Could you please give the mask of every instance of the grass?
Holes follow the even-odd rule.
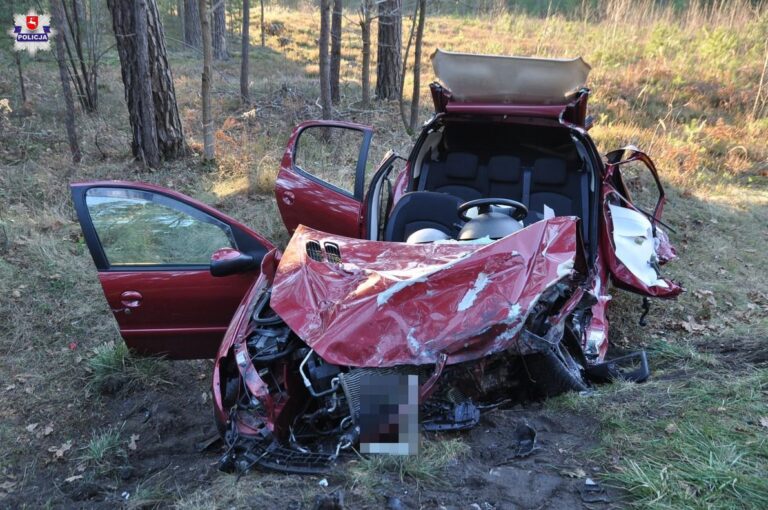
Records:
[[[676,301],[653,304],[648,327],[638,328],[639,298],[616,291],[611,308],[611,341],[626,349],[649,347],[654,374],[650,383],[605,385],[589,398],[569,394],[547,405],[597,417],[604,437],[598,453],[615,484],[629,490],[631,505],[659,508],[766,508],[766,435],[759,418],[768,416],[765,369],[745,361],[768,349],[768,280],[761,277],[768,264],[768,145],[768,94],[760,86],[768,36],[767,8],[747,2],[666,2],[611,0],[601,2],[565,0],[508,7],[505,2],[442,3],[428,16],[421,83],[434,79],[427,57],[437,47],[458,51],[563,57],[581,55],[594,67],[588,83],[594,91],[589,108],[597,123],[590,133],[603,153],[632,142],[646,150],[655,160],[670,199],[664,218],[678,230],[671,236],[681,256],[664,270],[689,290]],[[190,385],[174,378],[180,364],[132,358],[119,337],[72,210],[66,182],[117,178],[146,181],[186,193],[238,218],[280,246],[288,239],[279,219],[272,189],[287,138],[296,122],[318,117],[316,43],[319,18],[314,7],[280,8],[269,3],[265,21],[284,23],[285,31],[251,52],[252,106],[238,105],[238,44],[230,44],[231,61],[215,64],[213,106],[218,158],[214,166],[200,163],[199,56],[169,39],[170,58],[184,130],[195,153],[149,173],[131,162],[130,133],[116,53],[108,51],[99,76],[100,111],[90,116],[78,111],[77,120],[84,156],[82,165],[70,165],[60,108],[58,74],[50,52],[22,58],[29,102],[21,104],[15,72],[0,75],[0,320],[0,369],[12,390],[0,388],[2,467],[33,488],[35,477],[52,478],[47,448],[90,429],[94,440],[117,429],[100,415],[119,399],[94,398],[95,394],[121,389],[135,392],[162,379]],[[334,110],[338,118],[376,126],[373,150],[380,155],[390,147],[405,155],[411,146],[394,104],[376,103],[368,112],[359,109],[360,36],[350,9],[344,21],[341,100]],[[165,493],[181,507],[262,506],[285,487],[311,502],[317,481],[259,474],[259,483],[237,485],[230,476],[214,477],[209,486]],[[351,467],[348,483],[358,487],[375,484],[382,475],[411,484],[431,484],[435,473],[450,467],[466,445],[429,441],[418,460],[370,458]],[[49,438],[29,439],[27,423],[48,423],[56,415],[56,431]],[[432,113],[427,87],[421,91],[421,120]],[[178,20],[163,19],[168,34],[178,41]],[[147,500],[168,484],[147,481]],[[13,60],[0,50],[0,61],[10,68]],[[406,98],[410,100],[411,76],[406,79]],[[253,43],[258,44],[258,24],[253,25]],[[207,380],[194,387],[207,392]]]
[[[108,474],[124,463],[127,458],[127,453],[122,446],[123,441],[120,428],[109,427],[102,430],[94,431],[91,438],[88,443],[83,449],[80,460],[99,474]]]
[[[440,486],[443,482],[441,476],[446,468],[457,466],[460,459],[469,452],[469,446],[458,438],[423,441],[418,455],[410,456],[372,455],[360,458],[357,462],[347,469],[347,476],[352,485],[364,488],[364,492],[371,492],[373,488],[386,482],[384,475],[388,474],[394,476],[401,482],[408,480],[424,485],[433,486]]]
[[[89,381],[89,387],[99,392],[111,394],[121,390],[128,391],[136,389],[144,385],[165,383],[164,377],[167,373],[167,362],[160,358],[139,357],[132,355],[125,343],[120,341],[106,343],[94,348],[92,356],[88,359],[87,366]]]
[[[765,479],[768,474],[768,437],[760,420],[768,414],[768,369],[744,367],[737,373],[712,364],[712,358],[697,352],[692,346],[674,347],[656,345],[651,351],[651,359],[659,369],[650,382],[640,385],[617,383],[602,388],[592,396],[565,395],[549,403],[554,407],[595,416],[601,421],[601,445],[594,454],[613,468],[604,475],[609,483],[627,490],[633,506],[645,508],[764,508],[768,502]],[[682,376],[678,374],[681,367],[692,372]]]

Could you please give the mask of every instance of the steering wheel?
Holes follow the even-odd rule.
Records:
[[[514,219],[520,221],[527,217],[528,213],[528,208],[523,204],[514,200],[502,198],[483,198],[466,202],[460,205],[457,210],[458,215],[463,221],[469,221],[472,219],[465,215],[468,210],[477,207],[479,215],[491,212],[491,205],[498,205],[511,207],[508,214]]]

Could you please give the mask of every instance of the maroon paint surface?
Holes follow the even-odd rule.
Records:
[[[291,234],[301,224],[325,231],[349,237],[358,237],[362,235],[362,220],[361,201],[351,196],[336,190],[295,168],[294,159],[296,145],[302,130],[314,126],[334,126],[358,129],[364,131],[372,131],[370,127],[347,122],[327,121],[307,121],[297,126],[292,133],[283,156],[275,187],[275,195],[279,211],[286,227]]]
[[[175,268],[164,271],[161,266],[142,268],[122,268],[118,266],[98,273],[105,296],[127,346],[142,354],[162,354],[174,359],[209,358],[214,356],[235,310],[245,293],[259,274],[259,270],[223,277],[213,277],[207,268]],[[201,202],[174,191],[150,184],[124,181],[93,181],[72,184],[73,187],[107,187],[140,190],[163,195],[195,208],[245,233],[268,250],[273,248],[270,242],[238,221]]]
[[[539,222],[490,244],[415,244],[354,240],[299,227],[283,254],[272,288],[271,306],[301,339],[311,347],[327,362],[343,366],[368,367],[433,364],[445,353],[450,364],[471,360],[507,349],[524,354],[532,351],[518,336],[529,310],[543,291],[570,275],[577,251],[576,237],[577,219],[572,217],[559,217]],[[318,262],[307,255],[305,245],[310,240],[339,245],[342,263]]]

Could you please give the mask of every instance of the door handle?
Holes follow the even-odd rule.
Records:
[[[142,294],[136,291],[125,291],[120,295],[121,303],[124,307],[129,309],[134,308],[138,308],[141,304],[143,298]]]
[[[285,191],[282,196],[283,202],[288,205],[290,205],[294,202],[295,196],[293,192],[289,191]]]

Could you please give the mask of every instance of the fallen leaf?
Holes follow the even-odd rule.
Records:
[[[59,447],[53,446],[48,449],[49,452],[53,453],[54,460],[62,459],[66,453],[72,448],[72,440],[68,440]]]
[[[54,428],[52,423],[48,423],[44,428],[42,434],[43,432],[43,436],[47,436],[53,432]]]
[[[678,431],[678,429],[677,425],[673,422],[668,424],[665,428],[665,432],[670,435],[673,434]]]
[[[560,473],[565,476],[573,478],[583,478],[586,476],[586,472],[583,469],[579,468],[573,468],[575,469],[562,470]]]
[[[66,478],[65,481],[66,483],[70,483],[83,478],[83,475],[76,475]]]
[[[768,428],[768,416],[762,416],[764,417],[760,417],[759,421],[761,426],[767,428]]]
[[[34,432],[38,426],[40,424],[36,423],[32,423],[28,425],[24,428],[29,432]]]
[[[140,439],[140,435],[136,434],[132,434],[129,441],[128,448],[131,450],[136,450],[137,448],[137,444],[136,442]]]

